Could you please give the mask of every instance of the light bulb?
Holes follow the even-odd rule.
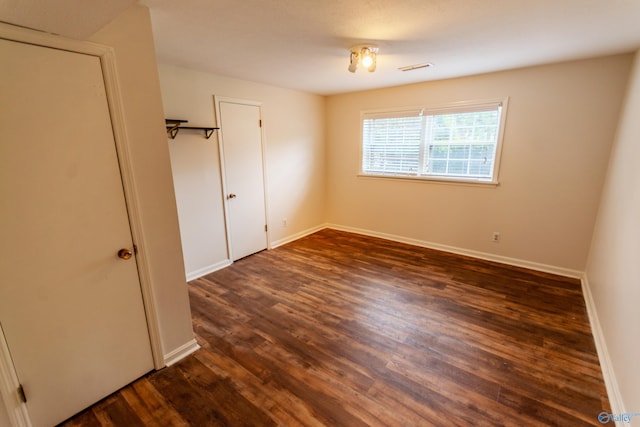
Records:
[[[368,68],[372,65],[373,61],[372,54],[369,48],[363,48],[361,54],[362,54],[362,58],[361,62],[363,66],[363,67]]]

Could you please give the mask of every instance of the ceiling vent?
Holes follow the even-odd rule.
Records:
[[[424,64],[419,64],[401,67],[398,68],[398,70],[403,71],[411,71],[419,69],[433,67],[433,63],[422,63]]]

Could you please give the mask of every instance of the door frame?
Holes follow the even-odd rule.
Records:
[[[15,426],[31,426],[29,415],[27,409],[26,404],[22,403],[19,395],[16,391],[20,385],[13,363],[1,323],[0,326],[0,392],[2,399],[0,399],[0,404],[5,406],[7,416],[11,424]]]
[[[218,145],[221,185],[221,195],[223,204],[227,253],[227,260],[229,264],[233,263],[233,257],[231,243],[231,237],[229,215],[229,201],[225,196],[228,192],[226,177],[226,169],[224,153],[224,130],[222,124],[220,103],[224,102],[258,107],[261,124],[260,128],[261,148],[262,174],[264,198],[266,232],[267,249],[271,249],[271,245],[270,230],[267,176],[266,151],[265,126],[262,110],[262,102],[214,95],[214,101],[215,119],[218,127],[220,127],[218,134]]]
[[[99,58],[104,80],[107,100],[127,210],[133,241],[137,251],[136,260],[141,291],[152,354],[155,370],[165,366],[160,335],[157,308],[154,300],[149,262],[145,252],[145,242],[140,211],[140,205],[133,173],[129,143],[126,132],[124,111],[119,84],[114,50],[110,47],[91,42],[68,39],[63,37],[14,26],[0,22],[0,38],[16,42],[84,54]],[[10,396],[16,393],[15,381],[5,369],[0,369],[0,394],[7,406],[8,415],[16,426],[31,426],[26,411],[26,406],[22,404],[9,406],[10,402],[19,402]],[[0,358],[10,362],[10,355],[5,354]],[[1,345],[0,353],[4,353]]]

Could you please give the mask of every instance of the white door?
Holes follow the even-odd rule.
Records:
[[[224,162],[225,184],[231,257],[234,261],[267,248],[266,212],[265,203],[262,142],[260,105],[246,104],[237,102],[219,101],[218,106]]]
[[[152,356],[135,257],[123,259],[117,255],[121,248],[132,249],[133,245],[99,57],[0,39],[0,133],[0,281],[0,320],[19,381],[23,385],[27,399],[26,406],[34,426],[53,426],[153,369]]]

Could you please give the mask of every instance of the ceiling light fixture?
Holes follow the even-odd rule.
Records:
[[[376,68],[376,57],[378,52],[378,48],[374,46],[365,45],[367,46],[355,46],[350,49],[350,61],[348,69],[350,72],[355,73],[359,64],[369,72],[374,72]]]

